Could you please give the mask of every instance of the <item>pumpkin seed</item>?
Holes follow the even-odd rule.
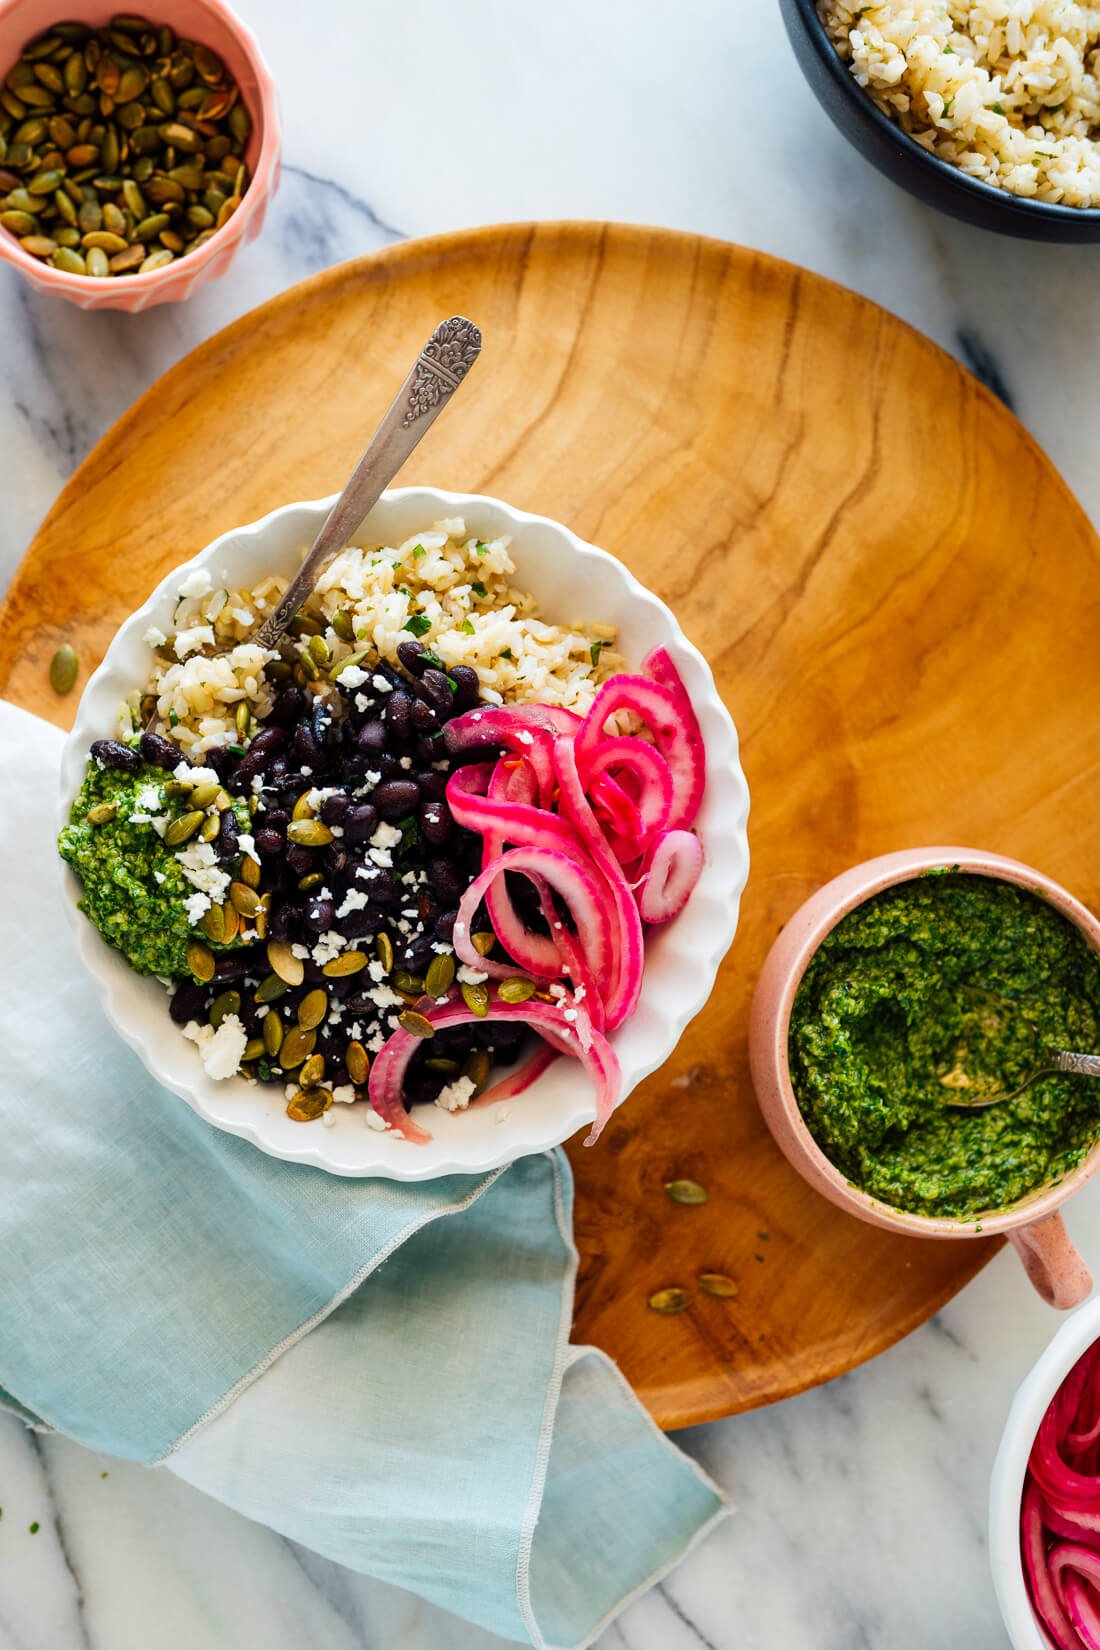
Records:
[[[63,189],[59,189],[54,196],[54,204],[58,212],[65,223],[71,226],[75,226],[77,222],[77,209],[71,198]]]
[[[146,202],[140,188],[135,181],[129,178],[124,178],[121,191],[125,205],[136,220],[144,219],[147,214]]]
[[[110,254],[115,254],[126,250],[128,243],[122,236],[107,230],[87,232],[83,237],[82,244],[86,249],[96,248]]]
[[[306,819],[292,820],[287,827],[287,837],[297,845],[311,847],[329,845],[333,840],[332,830],[320,820],[308,818]]]
[[[490,999],[488,990],[484,984],[477,983],[461,982],[461,993],[466,1006],[476,1017],[484,1018],[488,1015]]]
[[[488,956],[497,940],[494,932],[479,932],[471,935],[471,942],[481,956]]]
[[[213,943],[220,945],[225,944],[225,928],[223,908],[221,905],[213,905],[202,915],[199,925],[207,936]]]
[[[68,644],[62,644],[53,655],[49,671],[51,687],[59,695],[69,694],[75,684],[79,668],[78,659],[74,649]]]
[[[219,833],[220,822],[215,815],[205,815],[199,831],[200,839],[208,843],[213,841]]]
[[[313,817],[314,812],[311,797],[311,789],[298,794],[292,809],[291,818],[294,821]]]
[[[377,935],[375,942],[375,947],[378,959],[387,973],[392,972],[394,961],[394,954],[392,940],[384,931]]]
[[[29,235],[22,238],[20,243],[24,250],[36,257],[47,258],[57,251],[58,243],[50,237],[41,235]]]
[[[205,810],[211,806],[220,794],[221,787],[217,781],[209,781],[185,787],[189,791],[191,803],[194,808]],[[166,794],[169,786],[165,786]]]
[[[99,278],[105,278],[109,276],[109,263],[106,253],[96,247],[88,251],[85,261],[88,276]]]
[[[441,1078],[444,1083],[450,1083],[462,1074],[462,1067],[457,1061],[446,1058],[438,1058],[432,1057],[424,1061],[425,1070],[429,1070],[435,1075]]]
[[[202,941],[194,940],[187,945],[186,956],[188,967],[193,977],[200,983],[207,983],[215,977],[215,961],[213,953]]]
[[[310,637],[307,645],[310,653],[318,665],[324,667],[330,663],[332,658],[331,650],[322,635],[318,634]],[[222,227],[219,221],[218,227]]]
[[[300,878],[298,882],[298,890],[303,893],[308,893],[320,888],[324,883],[325,878],[321,871],[308,873]]]
[[[262,1023],[262,1038],[263,1046],[267,1053],[273,1057],[278,1055],[285,1036],[285,1027],[277,1012],[271,1010],[264,1017]]]
[[[333,1098],[330,1092],[321,1088],[316,1088],[298,1092],[287,1105],[287,1114],[292,1120],[302,1122],[312,1121],[321,1116],[333,1103]]]
[[[262,872],[260,863],[249,855],[245,855],[242,861],[241,874],[241,880],[250,888],[255,889],[259,887]]]
[[[86,272],[85,260],[74,250],[60,244],[50,260],[52,265],[63,272],[83,276]]]
[[[298,1026],[292,1028],[285,1034],[279,1052],[279,1063],[286,1072],[302,1065],[312,1053],[316,1042],[316,1031],[311,1029]]]
[[[328,1011],[329,1001],[326,991],[319,987],[306,994],[298,1006],[298,1025],[305,1030],[312,1030],[322,1023]]]
[[[360,666],[367,656],[369,649],[364,648],[355,651],[336,661],[328,672],[328,679],[333,682],[338,681],[340,677],[346,670]]]
[[[345,1064],[352,1082],[357,1087],[363,1086],[368,1080],[370,1065],[369,1055],[361,1041],[355,1040],[349,1043],[345,1053]]]
[[[454,982],[456,967],[454,957],[449,954],[437,954],[428,967],[425,977],[424,986],[427,995],[437,999],[445,996]]]
[[[208,1017],[210,1024],[216,1028],[220,1027],[223,1021],[230,1016],[238,1016],[241,1008],[241,997],[239,992],[234,989],[228,989],[214,998],[211,1004]]]
[[[704,1187],[694,1180],[686,1178],[679,1178],[666,1183],[664,1188],[669,1200],[682,1205],[702,1205],[708,1201],[708,1194]]]
[[[250,919],[254,917],[259,906],[259,897],[255,890],[241,881],[231,881],[229,889],[229,900],[240,915]]]
[[[38,228],[37,219],[31,213],[15,210],[8,210],[0,214],[0,224],[11,233],[21,238],[34,235]]]
[[[699,1288],[711,1296],[719,1298],[735,1298],[739,1293],[739,1285],[731,1278],[723,1274],[715,1272],[705,1272],[698,1277]]]
[[[102,209],[103,228],[113,234],[122,238],[124,242],[127,240],[128,222],[124,213],[112,202],[106,202]]]
[[[299,986],[304,980],[304,960],[294,956],[289,942],[272,940],[267,945],[267,960],[274,973],[289,986]]]
[[[475,1096],[483,1091],[488,1083],[492,1067],[492,1057],[487,1049],[474,1049],[467,1058],[463,1070],[465,1075],[473,1082]]]
[[[367,966],[369,959],[365,952],[353,950],[340,954],[322,966],[322,973],[330,977],[345,977],[359,972]]]
[[[238,705],[235,714],[235,725],[238,736],[243,740],[248,737],[252,721],[251,712],[247,701],[242,700]]]
[[[243,1063],[252,1063],[263,1057],[266,1052],[261,1038],[251,1038],[246,1044],[243,1057]]]
[[[79,230],[72,226],[64,225],[59,228],[53,229],[52,233],[59,249],[74,251],[79,248],[81,236]]]
[[[647,1304],[652,1311],[666,1315],[673,1315],[685,1311],[690,1305],[689,1295],[682,1288],[670,1287],[658,1291],[649,1297]]]
[[[509,1004],[520,1004],[530,999],[534,994],[536,987],[533,981],[523,978],[515,977],[500,981],[497,993],[500,1000]]]
[[[154,238],[171,223],[167,213],[161,212],[142,217],[140,221],[136,223],[133,233],[139,240],[149,240]]]
[[[424,994],[425,983],[423,978],[408,971],[398,971],[394,976],[393,984],[395,990],[414,999],[418,999]]]
[[[164,267],[175,260],[175,254],[169,249],[163,247],[148,254],[139,264],[139,273],[146,274]]]
[[[428,1039],[434,1037],[435,1033],[434,1026],[424,1015],[412,1009],[406,1009],[398,1017],[398,1024],[407,1032],[415,1037],[422,1039]]]
[[[322,1054],[313,1053],[300,1068],[298,1080],[302,1089],[306,1090],[314,1088],[322,1082],[325,1075],[325,1059]]]
[[[116,803],[110,802],[103,802],[92,806],[88,811],[86,818],[87,822],[93,826],[99,826],[111,822],[117,816],[118,808]]]
[[[225,938],[224,944],[230,945],[236,940],[239,934],[241,924],[239,915],[232,903],[227,900],[222,904],[222,908]]]
[[[254,993],[254,1000],[257,1004],[272,1003],[282,997],[288,989],[288,983],[277,974],[273,973],[268,975]]]
[[[317,663],[307,648],[303,648],[298,651],[298,659],[301,670],[308,681],[316,681],[320,675]]]
[[[331,627],[338,638],[343,641],[350,644],[354,641],[354,626],[351,614],[347,609],[339,609],[332,616],[330,620]]]

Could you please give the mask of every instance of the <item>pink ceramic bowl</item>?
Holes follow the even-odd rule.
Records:
[[[1100,1166],[1100,1143],[1092,1149],[1077,1169],[1053,1186],[1041,1188],[1008,1209],[967,1221],[920,1216],[897,1210],[853,1186],[822,1152],[803,1121],[791,1084],[788,1060],[789,1023],[796,992],[811,957],[826,936],[848,912],[878,892],[931,870],[948,868],[1014,883],[1045,900],[1078,928],[1092,949],[1100,954],[1100,921],[1054,881],[1018,861],[966,848],[936,847],[896,852],[862,863],[829,882],[797,910],[773,944],[760,976],[751,1010],[750,1057],[753,1082],[765,1120],[783,1153],[808,1182],[831,1202],[873,1225],[931,1239],[964,1241],[1002,1233],[1014,1245],[1034,1286],[1049,1303],[1063,1309],[1079,1304],[1092,1288],[1088,1269],[1070,1242],[1058,1209]]]
[[[101,279],[67,274],[26,253],[11,233],[0,229],[0,258],[14,266],[37,291],[60,295],[84,309],[118,309],[133,313],[161,303],[187,298],[203,283],[227,270],[239,247],[260,233],[268,201],[278,185],[281,147],[280,121],[274,83],[253,34],[222,0],[155,0],[148,10],[136,8],[154,24],[169,24],[181,37],[202,41],[220,56],[237,82],[254,125],[245,154],[251,180],[238,209],[221,230],[200,248],[151,273]],[[0,0],[0,80],[9,71],[26,43],[62,19],[103,26],[121,7],[92,0]]]

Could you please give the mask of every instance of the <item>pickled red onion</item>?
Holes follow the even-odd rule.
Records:
[[[637,887],[638,908],[643,921],[652,924],[665,922],[673,918],[682,910],[698,881],[703,866],[703,851],[698,839],[693,833],[681,830],[668,830],[658,837],[648,858],[643,876]]]
[[[1066,1455],[1084,1456],[1090,1464],[1095,1442],[1100,1433],[1100,1343],[1094,1343],[1069,1373],[1045,1412],[1032,1448],[1021,1510],[1021,1548],[1026,1580],[1033,1607],[1057,1650],[1100,1650],[1100,1478],[1070,1466]]]

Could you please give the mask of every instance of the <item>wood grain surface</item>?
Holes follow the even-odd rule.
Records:
[[[887,313],[825,280],[733,246],[665,232],[590,224],[490,229],[400,245],[299,285],[216,336],[160,381],[101,442],[63,491],[19,568],[0,623],[0,692],[64,726],[77,702],[52,695],[46,671],[57,644],[75,644],[85,680],[118,625],[166,572],[221,532],[283,503],[337,490],[423,337],[440,317],[459,310],[483,326],[485,352],[457,410],[440,419],[400,480],[500,495],[521,508],[552,515],[619,556],[669,604],[710,661],[739,729],[751,794],[751,871],[739,933],[713,996],[666,1067],[635,1094],[594,1152],[573,1146],[581,1259],[575,1337],[611,1352],[662,1426],[690,1424],[780,1398],[849,1369],[921,1323],[984,1263],[994,1246],[897,1238],[852,1220],[809,1191],[779,1155],[760,1121],[747,1074],[746,1021],[753,983],[772,936],[806,895],[846,865],[892,848],[947,842],[986,847],[1036,863],[1094,906],[1100,901],[1100,863],[1093,849],[1100,697],[1100,548],[1079,507],[1016,420],[948,357]],[[661,1189],[674,1176],[696,1177],[711,1194],[705,1208],[674,1206]],[[667,1284],[692,1289],[692,1309],[673,1318],[647,1310],[647,1297]],[[692,1285],[709,1268],[739,1281],[736,1299],[709,1299]]]

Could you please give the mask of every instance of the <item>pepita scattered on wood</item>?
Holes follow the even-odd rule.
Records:
[[[683,1178],[673,1180],[665,1184],[666,1194],[672,1202],[684,1205],[702,1205],[708,1201],[708,1194],[704,1187],[692,1179]]]
[[[0,86],[0,228],[19,236],[27,252],[67,273],[103,278],[159,269],[197,249],[235,213],[250,180],[244,155],[253,126],[237,85],[219,58],[202,44],[180,39],[169,26],[153,27],[142,18],[119,18],[101,28],[58,23],[28,42]],[[80,246],[61,234],[78,225],[82,235],[102,229],[123,237],[123,247]],[[4,221],[16,210],[30,215],[32,223]]]
[[[712,1296],[719,1298],[735,1298],[739,1293],[739,1285],[732,1279],[726,1275],[715,1272],[707,1272],[700,1275],[698,1281],[700,1289]]]
[[[75,685],[78,673],[78,659],[74,649],[68,644],[62,644],[53,655],[50,666],[50,683],[55,693],[62,695],[69,693]]]
[[[673,1315],[685,1311],[690,1305],[689,1295],[682,1288],[670,1287],[658,1291],[649,1297],[647,1304],[650,1310],[665,1315]]]

